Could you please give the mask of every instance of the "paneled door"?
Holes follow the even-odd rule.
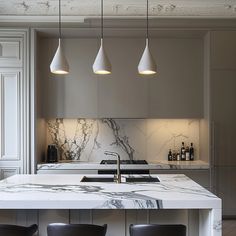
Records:
[[[0,69],[0,178],[4,178],[14,174],[19,173],[22,168],[22,148],[21,144],[22,138],[22,121],[21,117],[24,115],[21,106],[22,99],[21,95],[22,79],[22,73],[20,69],[14,69]]]
[[[30,104],[30,94],[29,87],[30,85],[28,67],[29,69],[28,60],[29,50],[28,29],[8,29],[0,29],[0,179],[2,179],[18,173],[30,173],[30,147],[31,143],[30,130],[31,130],[29,110]],[[30,93],[34,93],[33,88]]]

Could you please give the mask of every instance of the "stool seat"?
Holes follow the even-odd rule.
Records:
[[[3,236],[32,236],[37,232],[38,228],[39,227],[35,224],[32,225],[27,227],[25,226],[14,225],[6,224],[0,224],[0,235]]]
[[[186,227],[185,225],[171,224],[161,225],[163,224],[138,224],[136,225],[130,225],[130,236],[186,236]]]
[[[105,236],[107,228],[107,226],[105,223],[103,226],[91,224],[72,224],[56,223],[52,223],[47,226],[47,232],[48,236]]]

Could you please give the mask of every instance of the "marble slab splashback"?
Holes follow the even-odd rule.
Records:
[[[93,162],[97,162],[103,159],[108,159],[110,158],[104,155],[104,151],[114,151],[119,153],[122,159],[145,159],[154,162],[160,160],[166,160],[169,148],[179,150],[182,140],[186,145],[190,145],[190,141],[194,143],[195,151],[195,159],[198,159],[199,147],[199,132],[200,120],[190,119],[192,120],[182,119],[52,119],[47,121],[47,144],[55,144],[58,148],[61,161],[62,160],[76,160]]]

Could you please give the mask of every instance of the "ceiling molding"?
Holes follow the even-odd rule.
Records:
[[[149,9],[150,17],[155,18],[202,18],[206,19],[211,18],[226,19],[231,18],[236,19],[236,0],[214,0],[214,5],[212,0],[150,0],[150,8]],[[0,21],[5,22],[31,22],[29,21],[38,22],[56,22],[58,13],[58,0],[8,0],[4,1],[0,1]],[[68,22],[81,22],[87,19],[100,17],[100,0],[62,0],[62,9],[63,21]],[[142,18],[145,16],[146,0],[104,0],[104,13],[107,18]]]

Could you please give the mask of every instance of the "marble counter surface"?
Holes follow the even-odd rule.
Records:
[[[121,169],[165,169],[163,170],[178,169],[209,169],[209,163],[199,160],[195,160],[197,161],[154,161],[150,163],[147,165],[131,165],[133,164],[125,165],[121,165]],[[37,165],[37,170],[72,170],[79,169],[88,170],[95,169],[93,170],[110,169],[116,169],[116,165],[100,165],[99,162],[92,162],[70,161],[64,162],[66,161],[62,162],[54,163],[42,163]]]
[[[43,175],[16,175],[0,181],[0,209],[214,209],[221,209],[221,200],[216,196],[199,185],[184,175],[180,174],[176,175],[172,175],[162,174],[158,175],[160,182],[156,183],[123,183],[119,184],[115,183],[99,183],[97,182],[91,183],[80,182],[84,175]]]

